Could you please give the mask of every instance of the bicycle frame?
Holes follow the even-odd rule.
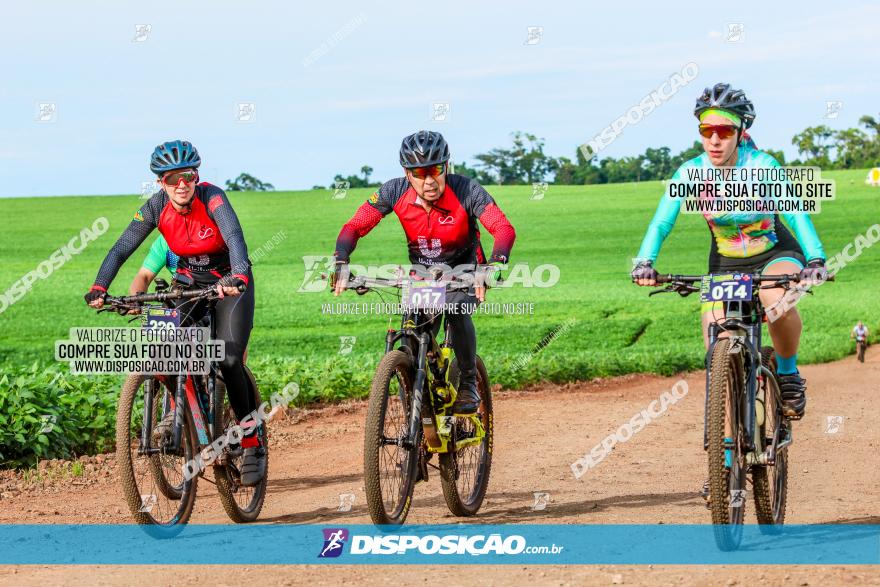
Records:
[[[138,455],[159,454],[163,452],[174,454],[180,454],[186,407],[188,407],[192,415],[200,447],[207,447],[215,436],[214,425],[216,421],[214,414],[222,407],[214,405],[217,370],[216,362],[211,361],[207,380],[203,382],[200,377],[189,374],[181,374],[173,376],[163,375],[154,376],[156,380],[167,385],[170,378],[174,378],[174,390],[173,398],[167,394],[163,394],[163,415],[173,410],[172,442],[163,449],[152,447],[150,431],[153,427],[153,405],[155,400],[154,378],[148,378],[144,384],[144,425],[142,429]],[[213,318],[213,307],[211,307],[204,318],[197,323],[210,327],[210,339],[216,339],[216,329]],[[200,399],[200,397],[207,397],[207,410]]]
[[[749,319],[761,314],[753,306],[754,302],[725,302],[725,320],[720,323],[712,323],[709,327],[709,346],[706,358],[711,357],[722,333],[727,332],[731,341],[730,354],[742,354],[746,377],[743,385],[744,397],[738,398],[737,405],[741,414],[747,444],[746,449],[750,452],[756,451],[755,434],[755,408],[758,384],[757,376],[760,371],[761,321],[755,323]],[[704,413],[704,449],[708,449],[708,424],[707,409]],[[709,373],[707,369],[706,402],[708,406]]]
[[[428,452],[444,453],[450,451],[449,441],[452,437],[452,428],[445,411],[455,402],[456,388],[448,380],[451,350],[448,344],[448,324],[444,325],[444,343],[439,346],[433,334],[433,320],[440,319],[439,314],[420,322],[419,318],[429,315],[411,310],[404,313],[399,330],[389,329],[386,335],[386,353],[391,352],[398,341],[407,342],[410,349],[415,348],[415,375],[411,410],[407,428],[407,437],[399,441],[404,448],[411,449],[415,447],[420,426],[436,430],[437,441],[427,443]],[[476,433],[473,437],[456,441],[454,450],[481,443],[486,433],[479,417],[475,414],[467,417],[474,423]],[[426,392],[429,406],[425,409]],[[448,396],[444,397],[442,391],[448,392]]]
[[[763,309],[756,289],[753,301],[724,302],[725,318],[722,322],[709,324],[709,345],[707,353],[707,364],[722,333],[728,333],[728,337],[731,341],[730,354],[741,354],[743,358],[742,364],[745,370],[745,380],[740,387],[743,392],[743,397],[737,398],[736,407],[739,411],[743,425],[747,464],[770,465],[775,464],[777,452],[792,442],[790,438],[780,439],[780,432],[785,428],[778,424],[773,431],[773,440],[768,453],[757,453],[760,443],[758,423],[756,422],[758,398],[762,376],[773,382],[770,371],[762,365],[761,358]],[[704,450],[708,450],[708,409],[704,409]],[[709,384],[709,369],[706,371],[706,406],[708,406]],[[766,421],[766,399],[762,404],[761,420]],[[767,389],[778,396],[774,405],[778,405],[779,389]]]

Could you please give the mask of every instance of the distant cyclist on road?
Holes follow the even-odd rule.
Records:
[[[243,232],[236,214],[223,190],[206,182],[199,183],[200,156],[194,146],[186,141],[167,141],[156,147],[151,157],[150,170],[158,176],[162,189],[141,206],[128,226],[108,253],[85,300],[92,307],[101,308],[108,288],[124,263],[156,227],[166,240],[170,251],[178,257],[176,272],[178,281],[196,288],[216,287],[221,299],[215,306],[215,322],[218,338],[225,342],[225,356],[219,365],[227,388],[230,404],[238,419],[242,420],[257,407],[242,360],[253,324],[254,308],[254,283]],[[256,427],[248,427],[242,440],[243,456],[241,476],[243,486],[254,486],[262,480],[266,467],[266,454]],[[206,304],[186,301],[180,308],[193,319],[198,321],[207,309]],[[170,427],[173,422],[164,420],[157,427]],[[238,290],[241,285],[247,286],[243,294]]]
[[[867,346],[867,341],[869,334],[869,330],[862,321],[859,321],[853,329],[851,333],[851,339],[855,339],[857,344],[858,360],[864,362],[865,347]]]
[[[477,220],[494,236],[494,246],[488,264],[506,264],[515,239],[514,229],[488,192],[477,181],[464,176],[447,173],[447,164],[450,157],[449,148],[442,134],[431,131],[420,131],[403,138],[398,158],[406,176],[387,181],[363,204],[343,227],[337,239],[335,255],[337,267],[332,284],[335,296],[344,291],[347,283],[347,264],[359,238],[366,236],[388,213],[395,212],[402,226],[408,243],[410,263],[423,266],[446,265],[453,268],[468,264],[475,270],[477,264],[487,264],[481,244]],[[447,312],[446,319],[450,326],[451,343],[460,368],[459,394],[452,409],[454,414],[466,415],[476,413],[480,404],[476,383],[476,334],[470,313]],[[466,291],[451,291],[446,301],[451,304],[474,305],[485,298],[485,287],[475,287],[475,298]]]
[[[704,212],[712,236],[708,271],[713,274],[736,272],[760,273],[772,275],[799,273],[802,285],[810,285],[827,280],[824,250],[808,215],[800,214],[783,214],[781,223],[779,215],[766,213],[726,213]],[[721,83],[706,89],[697,100],[694,115],[700,120],[699,129],[705,153],[683,164],[671,179],[686,181],[688,168],[753,167],[779,167],[779,163],[769,154],[758,150],[746,131],[756,118],[754,106],[741,90],[731,88],[729,84]],[[801,419],[806,404],[805,383],[797,370],[797,356],[802,326],[801,319],[796,308],[791,308],[767,324],[775,351],[784,412],[790,419]],[[681,200],[666,193],[662,198],[641,245],[631,276],[633,281],[641,286],[654,286],[658,275],[654,265],[662,243],[672,229],[680,210]],[[704,304],[702,311],[704,338],[708,346],[708,326],[723,319],[723,304]],[[766,289],[759,292],[764,307],[772,307],[780,301],[784,293],[783,289]]]

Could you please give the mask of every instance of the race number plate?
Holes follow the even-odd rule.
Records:
[[[145,306],[143,316],[144,322],[143,324],[145,328],[175,328],[180,326],[180,313],[176,308],[172,308],[152,306]]]
[[[752,298],[752,287],[753,283],[749,274],[724,274],[722,275],[712,275],[704,276],[701,285],[701,302],[732,301],[750,301]]]
[[[404,301],[404,305],[410,308],[425,310],[440,310],[445,303],[446,297],[446,288],[444,284],[433,281],[417,281],[413,280],[408,283]]]

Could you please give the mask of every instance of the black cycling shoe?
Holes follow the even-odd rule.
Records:
[[[240,471],[241,485],[247,487],[252,487],[257,485],[262,481],[265,476],[267,462],[265,449],[262,446],[243,448],[243,456]]]
[[[478,411],[481,401],[475,386],[464,385],[458,394],[455,402],[452,407],[452,411],[453,415],[470,415],[474,414]]]
[[[792,420],[798,420],[802,418],[805,411],[806,401],[805,386],[806,380],[800,377],[799,372],[792,374],[778,374],[777,377],[779,382],[782,399],[783,414],[788,418]]]

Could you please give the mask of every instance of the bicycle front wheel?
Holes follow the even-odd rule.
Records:
[[[419,426],[415,444],[407,448],[403,445],[407,435],[413,395],[413,364],[410,355],[399,349],[386,354],[379,363],[372,384],[369,400],[364,443],[364,467],[365,489],[369,513],[374,524],[385,525],[398,525],[404,522],[409,512],[417,471],[419,447],[421,443],[422,433]]]
[[[745,497],[746,469],[742,438],[741,401],[743,386],[742,351],[730,355],[730,340],[726,338],[716,342],[709,366],[707,413],[709,492],[710,507],[716,542],[721,550],[735,550],[741,542],[745,508]]]
[[[154,418],[149,433],[153,448],[161,449],[157,454],[149,455],[139,455],[141,434],[144,427],[144,383],[148,377],[133,374],[128,377],[122,388],[117,411],[116,432],[116,455],[124,497],[136,523],[146,525],[148,530],[160,537],[171,536],[181,531],[191,515],[195,499],[198,476],[194,475],[187,479],[185,464],[194,462],[198,446],[191,414],[187,411],[183,425],[180,449],[174,452],[163,447],[165,435],[157,433],[156,428],[159,423]],[[157,394],[156,400],[161,402],[161,395]]]

